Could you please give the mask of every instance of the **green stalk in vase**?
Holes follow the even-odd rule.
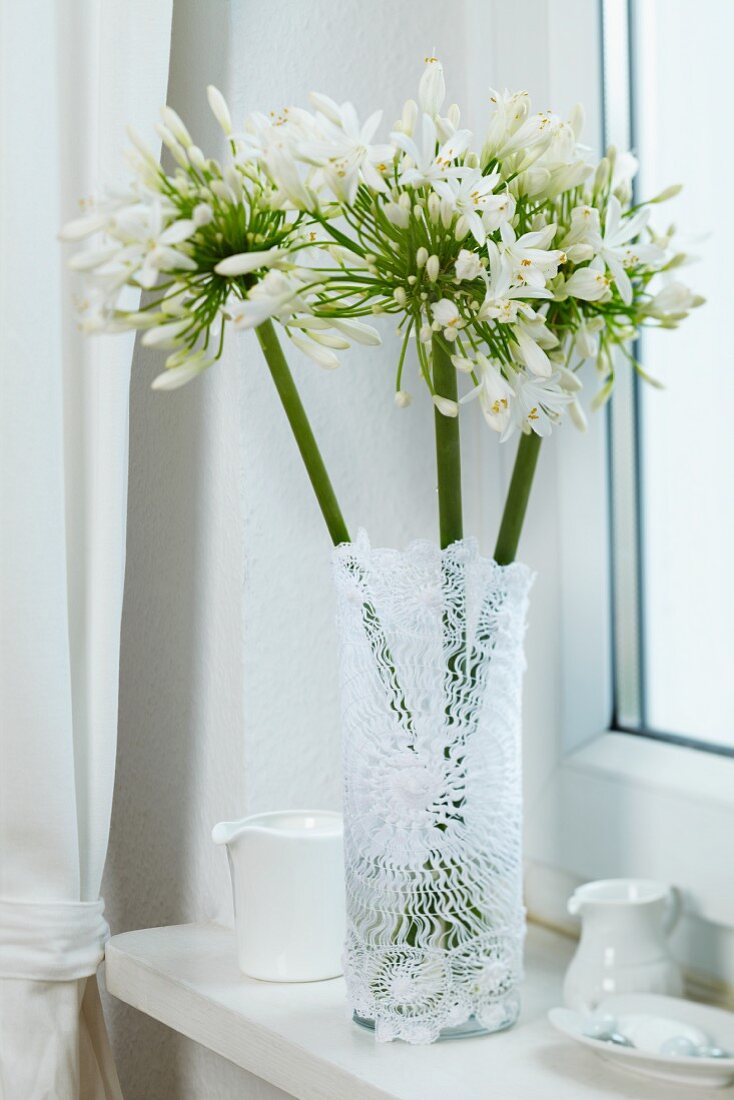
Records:
[[[437,403],[434,409],[440,545],[443,550],[463,537],[460,436],[458,416],[445,415]],[[432,341],[433,386],[436,395],[455,407],[458,399],[457,373],[445,345],[439,336],[434,335]]]
[[[269,320],[256,328],[256,334],[298,447],[330,536],[335,546],[351,541],[349,533],[305,410],[273,325]],[[377,660],[378,671],[386,690],[390,707],[399,722],[408,732],[412,732],[412,717],[403,694],[378,615],[371,601],[367,598],[361,608],[364,627]]]
[[[440,545],[442,551],[463,538],[463,523],[460,434],[458,415],[446,415],[445,410],[458,413],[458,396],[457,373],[443,339],[439,334],[434,334],[431,343],[432,379],[434,391],[434,418],[436,453]],[[446,718],[449,723],[453,721],[457,700],[466,688],[467,657],[466,649],[465,596],[462,586],[460,605],[461,612],[455,621],[451,621],[448,611],[443,615],[443,641],[446,666],[444,680]],[[452,580],[445,560],[442,565],[443,585],[448,589]]]
[[[531,432],[521,436],[495,548],[494,558],[499,565],[507,565],[515,560],[525,517],[541,444],[541,437]]]
[[[315,438],[272,322],[268,320],[256,328],[256,334],[301,455],[330,536],[335,546],[350,541],[350,536]]]

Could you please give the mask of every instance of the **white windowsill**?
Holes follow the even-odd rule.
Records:
[[[568,767],[605,773],[641,786],[678,795],[690,801],[717,804],[734,816],[734,758],[724,756],[633,734],[608,731],[567,756],[564,763]]]
[[[301,1100],[480,1100],[483,1096],[517,1100],[603,1100],[612,1096],[638,1100],[670,1100],[670,1086],[627,1074],[556,1034],[546,1020],[547,1009],[561,1002],[561,980],[575,945],[570,940],[534,925],[529,927],[522,1018],[512,1030],[489,1037],[417,1047],[399,1043],[377,1045],[371,1035],[357,1028],[348,1017],[343,980],[291,985],[258,982],[241,976],[236,964],[234,932],[214,923],[150,929],[114,936],[107,945],[106,984],[112,994]],[[695,1100],[697,1090],[676,1088],[676,1100]]]
[[[561,758],[540,796],[527,809],[525,842],[527,858],[533,863],[554,867],[585,880],[612,877],[648,877],[670,882],[680,888],[685,912],[724,926],[734,928],[734,879],[731,874],[731,837],[734,832],[734,759],[625,733],[606,732]],[[720,976],[732,983],[734,975],[727,973]],[[548,913],[535,909],[546,920],[552,919]]]

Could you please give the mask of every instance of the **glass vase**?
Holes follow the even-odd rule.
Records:
[[[399,1038],[412,1043],[497,1031],[512,1025],[518,1016],[524,930],[521,861],[520,713],[525,620],[532,575],[522,563],[502,567],[480,555],[476,540],[465,539],[442,551],[428,542],[414,542],[404,551],[373,549],[363,531],[355,542],[339,545],[334,557],[341,656],[347,930],[344,965],[351,1007],[358,1022],[373,1028],[379,1042]]]

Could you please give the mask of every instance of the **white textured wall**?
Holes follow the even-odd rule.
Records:
[[[113,931],[212,917],[229,919],[230,903],[225,857],[208,839],[212,824],[223,818],[284,806],[339,806],[339,729],[329,541],[254,337],[231,341],[224,362],[203,379],[174,394],[152,394],[148,384],[160,368],[158,357],[139,348],[133,372],[129,536],[122,654],[118,775],[105,893]],[[214,81],[231,101],[235,115],[303,100],[312,87],[354,101],[361,114],[384,105],[388,129],[407,95],[415,95],[424,55],[436,51],[444,61],[450,97],[474,107],[467,124],[484,115],[490,82],[530,86],[545,109],[551,83],[544,56],[507,48],[519,33],[514,16],[489,2],[425,0],[175,0],[170,98],[205,149],[219,142],[206,107],[204,87]],[[391,402],[396,339],[387,331],[383,350],[353,350],[338,373],[326,373],[291,351],[291,362],[351,529],[363,524],[377,543],[401,545],[412,537],[434,537],[437,530],[431,404],[416,379],[414,405],[401,413]],[[112,1004],[113,1039],[127,1100],[191,1100],[199,1098],[270,1100],[281,1094],[132,1010]],[[543,573],[533,593],[526,723],[551,745],[559,723],[557,548],[553,442],[546,448],[523,557]],[[470,414],[463,422],[468,530],[491,552],[501,472],[511,458]],[[548,18],[547,0],[529,0],[522,6],[529,25]],[[543,754],[530,762],[531,788],[542,786],[547,761]]]

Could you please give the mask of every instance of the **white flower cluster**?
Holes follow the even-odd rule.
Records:
[[[165,371],[153,382],[156,389],[176,388],[202,373],[221,356],[227,323],[235,329],[255,328],[272,318],[281,322],[292,341],[325,369],[339,366],[333,349],[349,348],[351,341],[378,345],[379,337],[374,328],[349,318],[322,319],[314,314],[315,291],[326,278],[314,268],[321,255],[312,247],[316,234],[312,220],[294,208],[283,189],[262,165],[278,165],[278,149],[267,150],[256,134],[272,129],[274,125],[255,115],[249,122],[249,132],[233,133],[228,107],[216,88],[208,88],[210,106],[228,138],[232,160],[226,166],[204,155],[173,108],[164,107],[156,131],[178,167],[168,176],[144,142],[132,129],[128,131],[133,147],[128,157],[135,173],[128,189],[89,204],[83,216],[63,227],[61,238],[71,242],[93,237],[94,245],[71,258],[70,266],[84,274],[85,293],[79,303],[80,325],[87,332],[120,332],[135,328],[146,329],[143,344],[169,350]],[[139,307],[140,290],[151,292],[143,307]]]
[[[221,353],[225,324],[251,328],[273,317],[282,323],[290,339],[324,367],[337,366],[336,352],[353,341],[379,343],[377,333],[362,319],[376,313],[397,314],[403,342],[396,373],[395,402],[404,407],[411,399],[402,382],[407,351],[414,337],[419,369],[440,412],[456,417],[459,404],[478,397],[487,422],[505,438],[519,430],[546,436],[565,411],[582,427],[579,367],[593,361],[601,381],[596,404],[612,392],[616,347],[639,370],[630,347],[642,325],[675,326],[700,300],[672,275],[687,258],[673,246],[672,231],[658,236],[648,225],[652,205],[678,193],[675,186],[646,203],[632,203],[635,157],[611,150],[596,164],[579,144],[582,116],[577,108],[568,121],[548,113],[532,113],[527,93],[491,92],[492,110],[482,143],[475,150],[455,104],[444,112],[445,86],[441,64],[430,56],[421,79],[417,102],[408,100],[388,142],[376,142],[381,111],[361,123],[353,106],[313,93],[310,110],[289,107],[277,115],[251,114],[237,133],[221,94],[210,88],[210,104],[231,144],[231,163],[224,168],[202,155],[175,112],[165,107],[158,133],[179,166],[172,176],[165,175],[141,141],[134,135],[136,179],[129,193],[113,197],[64,232],[67,238],[101,232],[101,245],[71,262],[88,273],[92,286],[82,323],[95,329],[148,325],[145,342],[174,349],[158,385],[177,385],[203,370]],[[472,383],[458,402],[435,390],[431,360],[439,348]],[[153,303],[126,313],[118,296],[127,287],[153,289]]]

